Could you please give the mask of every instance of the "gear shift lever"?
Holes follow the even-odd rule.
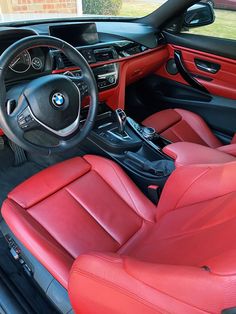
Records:
[[[124,134],[126,123],[127,118],[126,114],[123,109],[122,111],[122,109],[120,109],[120,108],[115,111],[117,122],[118,120],[119,128],[119,132],[120,134]]]

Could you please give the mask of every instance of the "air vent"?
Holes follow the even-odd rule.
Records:
[[[74,64],[62,53],[59,55],[61,55],[62,61],[64,65],[65,69],[66,68],[74,67],[76,65]]]
[[[115,53],[113,49],[109,48],[103,48],[105,49],[100,49],[94,50],[94,55],[97,62],[102,62],[112,60],[116,59],[115,58]]]
[[[92,63],[96,62],[96,61],[93,54],[91,50],[81,50],[80,52],[84,57],[87,61],[88,63]],[[60,56],[62,60],[62,64],[63,63],[65,68],[76,66],[77,65],[75,65],[62,53],[61,52]]]
[[[133,55],[138,54],[144,51],[146,51],[142,49],[146,48],[140,45],[136,45],[130,48],[126,49],[126,51],[129,55]]]
[[[166,44],[166,40],[164,34],[163,36],[163,32],[162,34],[161,32],[157,34],[157,39],[158,45]]]

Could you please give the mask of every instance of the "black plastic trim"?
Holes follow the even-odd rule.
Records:
[[[155,27],[160,28],[164,25],[165,25],[171,20],[183,14],[186,9],[195,3],[196,3],[200,0],[171,0],[167,1],[153,12],[145,17],[134,20],[140,22],[138,23],[143,23],[151,25]]]
[[[178,34],[178,35],[167,32],[164,32],[166,39],[168,43],[189,48],[203,52],[209,53],[227,58],[231,59],[236,60],[236,40],[232,40],[206,36],[191,34]]]
[[[236,307],[233,308],[225,309],[220,313],[225,314],[236,314]]]
[[[193,73],[190,73],[193,78],[194,76],[194,78],[203,80],[207,82],[209,82],[213,81],[213,78],[197,74]]]

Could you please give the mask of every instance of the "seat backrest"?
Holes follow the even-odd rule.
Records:
[[[236,161],[223,164],[194,165],[184,166],[175,170],[167,182],[162,193],[162,196],[158,205],[157,218],[158,219],[166,213],[172,210],[175,210],[194,204],[214,199],[236,191]]]
[[[188,265],[196,265],[200,262],[202,266],[206,265],[211,268],[211,272],[227,275],[236,273],[236,244],[234,240],[236,236],[236,161],[229,163],[217,165],[197,165],[181,167],[176,170],[169,179],[163,191],[157,210],[156,219],[160,222],[159,227],[159,233],[166,226],[173,226],[164,232],[166,238],[175,239],[175,250],[177,250],[178,246],[183,248],[182,253],[183,255],[181,259],[177,256],[175,261]],[[186,257],[184,252],[188,252]]]

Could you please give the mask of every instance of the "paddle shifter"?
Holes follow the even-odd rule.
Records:
[[[127,118],[126,114],[123,109],[122,111],[122,109],[120,109],[120,108],[115,111],[117,122],[118,120],[119,128],[119,132],[121,135],[125,133],[124,131],[125,131],[126,122]]]

